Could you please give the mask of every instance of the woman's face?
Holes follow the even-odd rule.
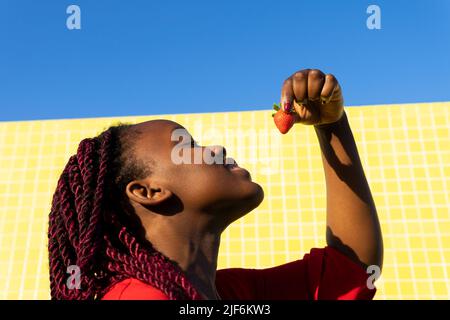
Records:
[[[175,122],[164,120],[154,120],[136,124],[135,128],[142,132],[135,144],[135,156],[151,167],[152,174],[146,179],[169,190],[181,200],[184,210],[221,215],[224,221],[231,222],[252,210],[260,204],[264,196],[261,186],[251,180],[250,172],[233,163],[232,159],[227,157],[225,148],[217,146],[207,147],[197,145],[194,139],[182,126]]]

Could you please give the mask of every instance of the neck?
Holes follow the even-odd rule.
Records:
[[[171,216],[154,216],[148,223],[144,223],[147,238],[157,250],[177,263],[184,272],[191,283],[203,297],[205,299],[220,299],[217,293],[215,281],[221,230],[215,228],[213,232],[207,223],[197,216],[186,213]]]

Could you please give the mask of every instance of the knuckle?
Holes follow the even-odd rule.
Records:
[[[323,78],[323,74],[320,70],[316,69],[312,69],[311,71],[310,69],[309,76],[314,80],[321,79]]]
[[[291,84],[292,82],[292,80],[290,76],[289,78],[285,79],[283,83],[283,87],[285,87]]]
[[[302,72],[297,72],[293,75],[293,79],[298,82],[298,81],[302,81],[306,79],[306,77],[304,73]]]
[[[326,76],[326,80],[332,82],[337,82],[337,81],[336,77],[332,74],[327,74]]]

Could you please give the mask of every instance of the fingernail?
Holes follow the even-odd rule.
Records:
[[[290,112],[291,110],[291,103],[290,101],[286,101],[285,100],[284,105],[283,107],[285,112]]]

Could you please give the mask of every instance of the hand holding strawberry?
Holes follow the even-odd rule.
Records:
[[[291,128],[294,125],[295,121],[295,112],[290,110],[286,111],[282,110],[278,105],[274,104],[274,108],[277,112],[273,114],[275,124],[279,130],[282,134],[286,134]]]
[[[295,73],[284,81],[281,96],[281,107],[274,116],[274,121],[280,132],[284,134],[292,127],[294,123],[301,123],[307,125],[317,125],[330,123],[338,121],[344,113],[343,100],[342,92],[339,83],[333,75],[324,73],[316,69],[305,69]]]

